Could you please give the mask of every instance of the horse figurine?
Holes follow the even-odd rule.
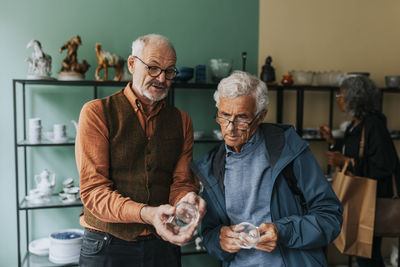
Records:
[[[96,68],[95,75],[95,79],[98,81],[103,81],[107,80],[108,68],[109,67],[114,67],[115,71],[115,76],[113,80],[115,81],[119,81],[122,79],[125,60],[121,57],[103,50],[100,43],[96,43],[95,48],[97,58],[98,62],[98,67]],[[99,76],[99,71],[103,68],[104,76],[102,79]]]
[[[29,66],[27,78],[30,79],[50,79],[51,71],[51,67],[52,59],[50,55],[44,53],[40,42],[36,40],[32,40],[27,44],[27,48],[29,48],[33,47],[34,50],[32,54],[32,57],[28,57],[25,61],[29,62]]]

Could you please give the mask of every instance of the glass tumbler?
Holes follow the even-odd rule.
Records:
[[[176,233],[183,232],[190,228],[197,223],[197,222],[199,218],[199,213],[196,207],[196,206],[193,205],[187,202],[183,201],[184,202],[179,202],[176,206],[176,211],[174,215],[172,215],[167,219],[166,224]]]
[[[239,238],[235,240],[237,244],[238,245],[242,248],[246,249],[250,249],[256,246],[259,240],[260,236],[259,232],[257,227],[250,223],[246,222],[243,222],[235,226],[234,231],[234,232],[239,233]]]

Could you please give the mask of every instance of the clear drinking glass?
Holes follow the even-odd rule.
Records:
[[[259,240],[260,236],[259,232],[257,227],[250,223],[246,222],[243,222],[235,226],[234,231],[234,232],[239,233],[239,239],[235,239],[236,243],[242,248],[246,249],[250,249],[256,246]]]
[[[184,232],[192,226],[196,224],[199,218],[199,213],[196,207],[196,206],[193,205],[187,202],[183,201],[184,202],[179,202],[176,206],[176,211],[174,215],[170,216],[166,222],[166,223],[175,233]]]

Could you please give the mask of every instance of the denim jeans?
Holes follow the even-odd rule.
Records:
[[[83,238],[83,243],[81,248],[79,264],[82,267],[167,267],[181,267],[180,251],[180,247],[157,238],[157,239],[137,241],[125,241],[105,233],[98,233],[85,230]]]

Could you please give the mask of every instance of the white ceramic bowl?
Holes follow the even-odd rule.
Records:
[[[293,81],[294,81],[294,85],[312,85],[313,82],[314,72],[310,71],[298,71],[292,70],[294,71],[290,71],[289,74],[292,75]]]
[[[195,140],[199,139],[203,136],[204,132],[202,131],[195,131],[194,134],[194,138]]]
[[[216,83],[217,83],[222,79],[226,77],[231,73],[233,64],[232,60],[228,59],[220,59],[222,58],[216,59],[215,58],[209,60],[209,67],[212,81]]]
[[[333,129],[331,132],[333,138],[342,138],[344,137],[344,133],[346,133],[340,129]]]
[[[65,264],[76,263],[79,261],[80,251],[82,243],[84,231],[80,229],[64,229],[50,234],[49,260],[54,263],[59,264]]]
[[[216,138],[220,140],[222,140],[223,139],[222,134],[220,130],[213,130],[213,133]]]

